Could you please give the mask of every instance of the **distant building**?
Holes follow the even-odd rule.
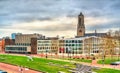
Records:
[[[45,37],[40,34],[17,34],[15,38],[15,44],[12,44],[14,45],[9,44],[9,41],[5,48],[5,52],[14,53],[28,53],[37,54],[37,51],[34,51],[38,48],[34,48],[34,45],[37,45],[33,39],[33,38],[38,39],[38,38],[41,39],[45,39],[43,38]],[[6,40],[7,40],[7,39],[6,38]],[[12,38],[12,40],[13,40],[13,39]],[[36,42],[37,42],[37,41],[36,40]],[[11,43],[12,43],[12,42],[11,41]],[[32,45],[31,46],[31,44],[32,44]]]
[[[84,20],[84,16],[81,12],[78,16],[78,20],[77,29],[77,37],[76,35],[77,38],[82,37],[87,37],[94,36],[103,37],[107,36],[107,33],[97,33],[96,29],[95,32],[96,33],[85,33],[85,27]]]
[[[8,45],[15,45],[15,39],[5,39],[5,46]]]
[[[78,56],[79,54],[84,55],[98,54],[100,52],[101,46],[99,44],[103,43],[101,42],[102,40],[103,39],[95,36],[89,36],[91,37],[87,37],[73,38],[70,39],[58,40],[62,42],[59,42],[59,53],[61,54],[65,53],[63,54],[68,54],[69,53],[73,56]]]
[[[70,53],[70,54],[76,54],[77,55],[77,54],[83,54],[83,40],[84,38],[70,38],[70,39],[64,39],[64,40],[62,40],[62,41],[64,41],[62,42],[63,43],[63,45],[60,45],[60,47],[59,47],[59,53],[65,53],[65,54]],[[61,40],[60,40],[61,41]],[[64,42],[64,43],[63,42]]]
[[[15,42],[16,45],[21,45],[30,46],[31,44],[31,38],[40,38],[44,37],[40,34],[22,34],[20,35],[16,35]]]
[[[46,53],[50,55],[54,55],[56,54],[63,55],[63,53],[66,57],[68,54],[73,56],[77,56],[81,54],[82,55],[86,55],[97,54],[99,53],[101,49],[101,45],[100,45],[102,42],[102,38],[100,38],[95,36],[91,36],[89,37],[81,37],[77,38],[61,39],[42,39],[44,40],[38,39],[37,42],[37,54],[46,54]]]
[[[57,37],[50,37],[42,40],[40,39],[37,40],[37,53],[40,54],[46,54],[46,52],[49,53],[53,54],[57,54],[58,52],[59,42]]]
[[[0,52],[4,52],[5,44],[5,40],[4,39],[0,39]]]
[[[11,39],[15,39],[16,35],[21,35],[23,33],[12,33],[11,35]]]
[[[85,29],[84,20],[84,16],[81,12],[78,16],[78,20],[77,29],[77,36],[82,37],[85,35]]]

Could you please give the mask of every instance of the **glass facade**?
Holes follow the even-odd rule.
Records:
[[[59,49],[59,53],[64,53],[62,52],[67,53],[71,53],[82,54],[82,52],[83,48],[82,50],[83,45],[83,41],[82,40],[78,40],[72,39],[73,40],[69,39],[68,40],[64,40],[64,45],[61,44],[59,47],[61,47]],[[63,50],[60,49],[63,48]]]
[[[23,46],[19,47],[12,47],[14,46],[10,47],[11,46],[5,48],[5,50],[6,52],[13,53],[11,52],[16,53],[30,53],[27,51],[27,47],[21,47]]]
[[[57,53],[58,52],[58,48],[59,44],[58,46],[58,40],[38,40],[37,43],[37,53],[39,54],[48,52],[46,53]]]

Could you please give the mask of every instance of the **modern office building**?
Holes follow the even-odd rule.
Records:
[[[98,54],[100,51],[102,42],[102,38],[94,36],[90,36],[92,37],[85,37],[75,38],[61,39],[55,39],[57,40],[49,39],[41,39],[43,40],[39,39],[37,41],[37,54],[47,54],[45,53],[52,54],[56,54],[63,55],[72,54],[77,56],[78,55],[85,55]]]
[[[100,44],[102,44],[102,38],[94,36],[89,36],[91,37],[87,37],[73,38],[69,39],[59,40],[60,44],[59,42],[59,53],[65,53],[63,54],[67,53],[65,54],[70,53],[76,55],[82,54],[81,55],[97,54],[100,52],[101,46]]]
[[[28,53],[37,54],[37,53],[36,49],[38,49],[33,46],[36,45],[34,39],[32,38],[38,39],[36,38],[45,39],[43,38],[45,37],[40,34],[19,34],[21,35],[16,35],[15,42],[15,43],[11,45],[10,46],[9,41],[7,45],[6,43],[5,52],[14,53]],[[32,46],[31,44],[32,42]],[[12,40],[13,40],[13,39],[12,38]]]
[[[15,39],[16,37],[16,35],[21,35],[23,33],[12,33],[11,35],[11,39]]]
[[[8,53],[25,53],[23,54],[31,53],[31,46],[27,46],[19,45],[6,45],[5,52]]]
[[[40,39],[37,40],[37,53],[40,54],[42,53],[43,54],[47,53],[52,54],[58,54],[58,52],[59,42],[57,37],[53,37],[51,38],[47,38],[42,40]]]
[[[98,54],[101,52],[101,48],[102,50],[104,45],[103,44],[103,38],[94,36],[90,36],[92,37],[87,37],[84,41],[84,53],[85,55]]]

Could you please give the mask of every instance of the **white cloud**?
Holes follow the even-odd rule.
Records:
[[[96,25],[103,24],[104,26],[104,24],[116,21],[116,19],[112,18],[99,17],[98,18],[94,17],[89,17],[85,18],[85,24],[88,25]]]
[[[30,22],[19,23],[17,24],[13,24],[10,26],[9,27],[7,26],[4,28],[0,29],[0,31],[7,33],[10,35],[10,33],[18,32],[25,33],[38,33],[48,36],[54,36],[58,35],[65,36],[72,36],[76,35],[76,31],[77,19],[78,21],[77,17],[69,17],[63,16],[61,17],[55,18],[51,20],[46,20],[42,21],[38,20]],[[86,29],[88,26],[92,26],[102,24],[109,23],[113,21],[115,21],[115,19],[102,18],[86,17],[85,16],[85,21]],[[85,30],[88,32],[91,30]]]

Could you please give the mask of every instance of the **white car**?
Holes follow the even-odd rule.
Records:
[[[112,62],[111,65],[120,65],[120,61],[115,61],[117,62]]]

